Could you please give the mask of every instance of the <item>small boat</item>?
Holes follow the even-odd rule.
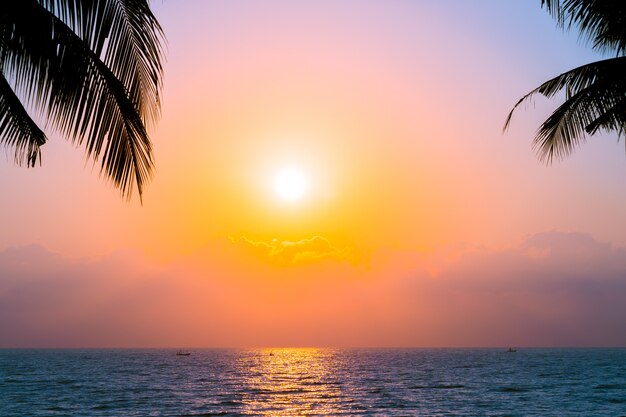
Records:
[[[189,356],[192,354],[189,352],[187,352],[180,350],[176,352],[176,356]]]
[[[517,349],[513,347],[509,347],[507,351],[508,353],[512,353],[517,352]]]

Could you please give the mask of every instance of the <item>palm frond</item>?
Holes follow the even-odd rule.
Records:
[[[545,82],[519,100],[509,114],[505,122],[504,129],[508,129],[513,114],[518,107],[536,94],[541,94],[549,98],[564,90],[567,90],[566,99],[540,127],[534,141],[540,157],[550,163],[554,157],[561,158],[569,154],[584,141],[585,134],[592,134],[601,128],[622,131],[626,125],[626,117],[620,112],[626,99],[626,83],[623,75],[626,71],[626,57],[619,57],[596,62],[573,69]]]
[[[104,61],[116,76],[128,89],[130,94],[144,120],[150,124],[159,118],[162,65],[161,60],[162,53],[161,42],[163,36],[161,28],[149,8],[145,0],[126,0],[115,2],[112,9],[116,12],[112,19],[111,33],[107,47]]]
[[[574,94],[562,103],[540,127],[534,140],[534,144],[541,158],[550,163],[554,157],[562,158],[568,155],[578,146],[584,142],[586,133],[597,130],[589,127],[613,108],[620,99],[613,94],[613,87],[605,82],[599,81]]]
[[[0,71],[0,143],[15,148],[15,161],[18,165],[25,164],[28,166],[34,166],[41,156],[40,148],[46,141],[46,137],[44,133],[31,118],[14,92],[3,74]]]
[[[626,53],[626,9],[622,1],[612,0],[542,0],[541,4],[548,10],[562,28],[567,29],[578,27],[582,38],[591,42],[593,48],[605,52],[614,52],[618,55]]]
[[[159,115],[162,66],[162,42],[164,38],[161,27],[151,11],[146,0],[104,0],[100,1],[86,0],[39,0],[41,4],[67,24],[111,70],[126,87],[130,98],[135,103],[144,122],[151,124],[157,120]]]
[[[607,131],[616,131],[619,137],[623,136],[626,132],[626,98],[621,96],[621,99],[617,101],[615,105],[608,109],[599,117],[587,126],[585,130],[589,134],[593,134],[601,129]]]
[[[123,25],[111,17],[119,16],[119,12],[110,11],[121,5],[131,14],[148,10],[145,0],[110,0],[95,2],[85,0],[43,1],[49,7],[42,7],[36,0],[22,0],[12,3],[3,11],[11,25],[10,35],[4,38],[4,64],[16,86],[31,103],[47,116],[50,124],[80,145],[84,144],[88,156],[95,161],[101,159],[101,171],[129,198],[135,186],[141,197],[144,184],[149,180],[153,167],[152,150],[145,125],[146,120],[154,120],[158,114],[161,69],[159,57],[148,63],[143,61],[153,59],[155,54],[160,55],[160,46],[152,46],[152,50],[141,56],[133,55],[127,48],[125,57],[109,52],[123,45],[132,45],[134,40],[112,41],[111,36],[127,37],[133,34],[112,27]],[[146,8],[128,9],[127,4],[143,3]],[[119,62],[108,65],[99,55],[98,51],[110,60]],[[109,16],[109,21],[100,24],[98,19]],[[147,21],[155,23],[150,12]],[[144,26],[133,24],[134,31]],[[153,29],[160,33],[158,23]],[[152,39],[158,41],[158,33]],[[69,24],[59,17],[65,17]]]

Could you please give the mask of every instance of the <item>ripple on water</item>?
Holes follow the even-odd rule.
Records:
[[[498,391],[505,393],[522,393],[527,392],[530,390],[526,388],[517,387],[513,387],[507,386],[509,387],[500,387]]]
[[[187,416],[380,415],[393,417],[418,415],[423,416],[503,415],[536,417],[550,415],[609,417],[623,416],[626,399],[625,350],[589,350],[529,349],[514,357],[490,349],[345,349],[272,349],[272,356],[265,350],[195,350],[189,360],[177,361],[173,350],[94,350],[90,351],[0,350],[0,417],[72,415],[143,417],[149,415]]]
[[[465,385],[453,384],[437,384],[433,385],[414,385],[410,387],[410,389],[417,390],[424,390],[433,389],[437,390],[442,389],[452,389],[450,390],[465,388]]]
[[[605,391],[612,390],[626,390],[626,384],[601,384],[594,386],[594,390],[601,390]]]

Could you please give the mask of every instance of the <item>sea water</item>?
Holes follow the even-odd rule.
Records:
[[[626,349],[522,349],[510,354],[504,349],[245,349],[241,350],[191,349],[191,356],[176,356],[176,350],[132,350],[120,349],[98,350],[0,350],[0,417],[47,416],[302,416],[343,415],[390,416],[626,416]]]

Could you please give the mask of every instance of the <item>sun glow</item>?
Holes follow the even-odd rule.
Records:
[[[301,200],[305,195],[308,189],[308,178],[302,170],[295,168],[284,168],[275,175],[273,186],[274,184],[274,190],[278,197],[284,201],[293,202]]]

